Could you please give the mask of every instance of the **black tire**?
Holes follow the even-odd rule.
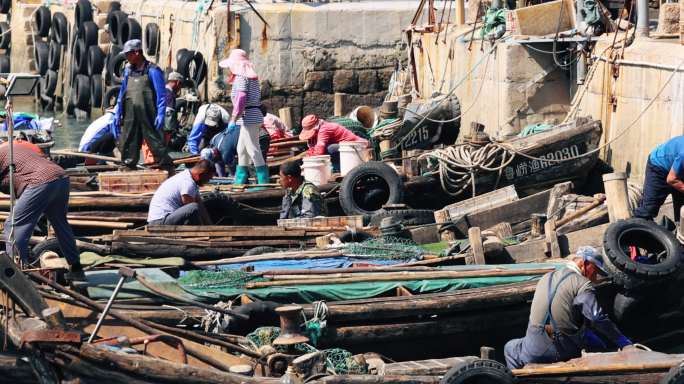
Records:
[[[207,74],[207,65],[201,53],[184,49],[180,49],[177,54],[177,71],[185,77],[194,80],[196,87],[203,82]]]
[[[58,77],[58,73],[52,69],[48,69],[47,73],[41,78],[41,84],[42,94],[53,98],[56,90]]]
[[[383,209],[373,215],[370,220],[370,226],[379,226],[382,219],[389,217],[393,217],[401,221],[404,226],[414,226],[435,223],[434,211],[430,210],[410,209],[392,210],[385,210]]]
[[[75,84],[71,86],[76,89],[74,105],[78,108],[85,111],[89,110],[90,106],[90,98],[91,94],[90,85],[90,78],[87,76],[82,74],[76,75]]]
[[[76,89],[77,88],[72,85],[69,92],[69,98],[65,109],[68,116],[74,116],[75,109],[76,93]]]
[[[41,37],[48,37],[50,31],[51,23],[51,14],[50,9],[46,6],[41,6],[35,11],[34,16],[35,32]]]
[[[68,23],[65,15],[60,12],[56,12],[52,17],[52,24],[51,26],[53,31],[52,36],[54,40],[61,45],[68,46]]]
[[[119,40],[119,44],[123,46],[127,41],[135,39],[142,39],[142,29],[139,23],[134,19],[128,18],[125,23],[119,26],[118,36]]]
[[[353,231],[347,230],[342,233],[339,237],[340,241],[344,243],[354,243],[361,242],[365,241],[374,237],[374,236],[366,232],[360,231]]]
[[[106,69],[105,74],[104,81],[105,79],[105,85],[111,86],[113,82],[109,67],[109,63],[116,55],[122,51],[121,47],[117,45],[111,45],[109,53],[106,54],[104,64],[104,68]]]
[[[473,359],[475,360],[465,361],[456,365],[449,370],[440,381],[440,384],[513,384],[515,379],[510,370],[505,366],[497,361],[485,359]]]
[[[6,14],[10,12],[11,8],[12,1],[10,0],[0,0],[0,14]]]
[[[674,235],[652,221],[634,218],[619,221],[610,225],[604,235],[604,252],[612,267],[629,275],[646,280],[657,280],[672,277],[679,271],[682,265],[682,246],[676,239]],[[649,258],[656,264],[648,264],[632,260],[628,254],[627,246],[634,246],[651,252],[656,258]]]
[[[104,96],[102,102],[105,107],[106,108],[115,105],[117,100],[120,89],[120,86],[115,86],[110,88],[106,91]]]
[[[121,28],[123,24],[127,23],[128,18],[127,14],[119,10],[116,10],[109,13],[107,17],[107,23],[109,28],[109,32],[112,42],[117,43],[119,42],[119,37]]]
[[[11,32],[10,25],[6,22],[0,22],[0,49],[9,49],[11,45]]]
[[[145,26],[144,43],[145,51],[146,55],[153,57],[157,55],[159,51],[160,46],[159,45],[160,32],[159,27],[156,23],[149,23]]]
[[[103,82],[101,74],[93,74],[90,78],[90,103],[93,108],[101,108],[103,99]]]
[[[105,56],[101,49],[97,44],[92,46],[88,47],[87,62],[87,73],[92,76],[93,75],[101,75],[104,67]]]
[[[279,252],[280,250],[276,248],[268,246],[259,246],[250,249],[243,254],[243,256],[252,256],[264,254],[266,253]]]
[[[51,251],[57,253],[60,257],[64,257],[60,248],[58,240],[55,238],[51,238],[42,241],[37,244],[31,249],[30,262],[31,263],[38,261],[40,257],[43,253]]]
[[[93,17],[92,8],[90,1],[86,0],[79,0],[76,5],[75,9],[75,13],[74,20],[76,25],[76,29],[80,31],[82,24],[88,21],[93,21]]]
[[[112,58],[110,55],[110,59],[108,62],[108,72],[110,73],[112,82],[114,84],[120,84],[123,80],[123,75],[125,67],[126,62],[126,58],[122,51]]]
[[[383,162],[372,161],[360,165],[351,170],[344,178],[341,184],[339,194],[339,201],[346,215],[370,215],[374,214],[381,209],[384,204],[398,204],[403,202],[404,194],[404,186],[402,181],[395,171]]]
[[[79,27],[78,32],[78,39],[83,40],[87,48],[88,47],[98,44],[98,26],[92,21],[86,21]]]
[[[76,74],[86,74],[89,72],[87,70],[88,48],[83,40],[77,39],[73,47],[73,68]]]
[[[59,70],[61,62],[62,47],[57,41],[53,40],[49,42],[48,64],[48,68],[55,71]]]
[[[7,54],[4,54],[0,55],[0,73],[9,73],[11,69],[10,68],[10,58]]]
[[[684,363],[681,363],[671,368],[665,376],[663,376],[659,382],[659,384],[684,384]]]
[[[41,41],[36,41],[34,49],[34,56],[37,70],[41,76],[45,75],[48,69],[49,47],[47,42]]]
[[[108,11],[109,12],[111,12],[121,10],[121,3],[118,1],[113,1],[110,3],[110,7]]]

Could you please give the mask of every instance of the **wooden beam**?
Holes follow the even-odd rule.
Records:
[[[564,257],[574,253],[578,246],[587,245],[592,246],[600,250],[603,245],[603,235],[609,224],[604,224],[597,226],[565,234],[558,237],[558,242],[561,254]],[[549,258],[545,255],[546,249],[546,239],[538,239],[519,244],[506,247],[505,251],[515,262],[534,262],[545,261]]]

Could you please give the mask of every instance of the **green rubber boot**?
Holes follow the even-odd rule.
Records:
[[[257,184],[269,184],[270,180],[269,171],[269,169],[267,165],[263,165],[265,166],[256,167]],[[261,190],[266,188],[264,187],[256,187],[252,189],[255,190]]]
[[[249,175],[248,168],[245,166],[239,166],[239,164],[236,168],[234,184],[243,185],[248,183],[248,179]]]

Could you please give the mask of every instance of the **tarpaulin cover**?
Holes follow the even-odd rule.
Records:
[[[384,258],[380,259],[358,258],[350,257],[335,257],[333,258],[324,258],[297,260],[270,260],[256,261],[234,264],[227,264],[219,266],[219,269],[225,270],[230,269],[239,269],[245,266],[253,266],[255,271],[262,271],[280,269],[323,269],[346,268],[350,267],[356,263],[360,263],[374,265],[395,265],[403,262],[402,260],[388,259]]]
[[[445,279],[396,281],[388,282],[365,282],[342,284],[305,285],[263,288],[255,289],[243,289],[228,287],[218,287],[202,288],[185,286],[184,288],[194,293],[201,294],[211,293],[220,295],[225,299],[232,299],[240,295],[245,294],[253,298],[286,303],[309,303],[320,300],[331,301],[361,299],[392,294],[397,287],[402,286],[415,294],[444,292],[529,281],[537,279],[542,275],[534,276],[515,276]],[[440,269],[460,271],[496,269],[529,269],[557,267],[565,264],[556,264],[545,263],[541,264],[524,264],[473,266],[463,266],[445,267]],[[182,285],[182,281],[178,282]]]

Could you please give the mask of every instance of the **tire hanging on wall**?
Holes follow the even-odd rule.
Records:
[[[113,84],[112,75],[110,72],[110,68],[109,64],[112,59],[118,54],[122,51],[121,47],[117,45],[111,45],[109,53],[105,56],[104,67],[106,69],[105,74],[104,80],[107,87]]]
[[[65,15],[60,12],[56,12],[52,17],[51,27],[53,31],[52,36],[55,41],[61,45],[68,45],[68,23]]]
[[[399,204],[403,202],[404,194],[404,186],[402,181],[396,172],[386,164],[378,161],[371,161],[360,165],[352,169],[344,178],[340,186],[339,199],[342,208],[347,215],[371,215],[377,213],[385,204]]]
[[[113,43],[118,43],[120,31],[122,27],[121,26],[127,22],[128,18],[127,14],[119,10],[115,10],[110,12],[107,17],[107,22],[109,30],[110,38]]]
[[[47,37],[50,31],[51,25],[51,14],[50,9],[46,6],[41,6],[34,12],[34,22],[36,30],[34,31],[41,37]]]
[[[101,76],[104,66],[105,56],[101,49],[97,44],[92,46],[88,47],[87,62],[87,73],[91,76],[96,74]]]
[[[61,55],[62,47],[56,40],[51,40],[49,43],[48,66],[48,69],[58,71],[61,63]]]
[[[76,74],[87,74],[87,62],[88,54],[87,47],[84,41],[80,39],[77,39],[73,47],[73,66]]]
[[[118,36],[119,40],[119,44],[123,46],[127,41],[135,39],[142,39],[142,29],[140,25],[136,20],[131,18],[127,18],[127,21],[119,27]]]
[[[75,83],[71,86],[76,89],[75,95],[75,99],[74,103],[77,108],[87,111],[90,107],[90,99],[91,95],[90,88],[90,78],[87,76],[82,74],[78,74],[75,79]]]
[[[11,32],[10,25],[6,22],[0,22],[0,49],[6,49],[10,48],[11,42]]]
[[[198,50],[197,52],[185,49],[180,49],[177,54],[177,71],[182,75],[193,80],[198,87],[204,80],[207,74],[207,66],[202,54]]]
[[[4,54],[0,55],[0,73],[9,73],[11,69],[10,68],[10,58],[7,54]]]
[[[12,1],[10,0],[0,0],[0,14],[7,14],[10,12],[11,8]]]
[[[73,86],[75,82],[72,82],[72,85],[70,89],[68,103],[67,101],[66,111],[67,115],[72,116],[74,116],[75,103],[76,99],[76,87]]]
[[[48,69],[45,75],[41,79],[41,84],[42,94],[47,95],[45,96],[53,97],[55,93],[57,85],[58,75],[57,71],[50,69]]]
[[[110,55],[110,59],[108,62],[108,70],[111,75],[111,79],[113,84],[121,84],[123,78],[123,74],[125,66],[126,60],[125,56],[123,52],[119,52],[116,56],[112,57]]]
[[[90,78],[90,82],[91,104],[92,108],[101,108],[103,99],[103,82],[102,78],[100,74],[93,74]]]
[[[105,107],[105,108],[116,105],[115,104],[121,87],[119,86],[115,86],[110,88],[106,91],[104,96],[102,102]]]
[[[34,49],[34,56],[36,68],[41,76],[47,72],[48,68],[49,48],[48,43],[41,41],[36,41]]]
[[[145,51],[146,55],[151,56],[156,56],[158,53],[160,48],[159,43],[160,33],[159,26],[155,23],[148,23],[145,27],[144,41]]]
[[[75,14],[74,19],[76,26],[76,30],[80,29],[83,23],[87,21],[93,21],[93,17],[92,8],[90,1],[86,0],[79,0],[76,5],[75,10]]]
[[[96,24],[92,21],[86,21],[78,28],[78,39],[83,40],[87,47],[97,45],[98,37],[98,28]]]

